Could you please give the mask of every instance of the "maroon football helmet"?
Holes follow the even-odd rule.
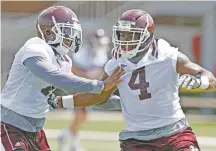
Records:
[[[154,35],[153,35],[155,27],[155,25],[153,19],[149,14],[144,11],[140,10],[129,10],[125,12],[124,12],[117,22],[113,27],[113,32],[112,41],[114,44],[113,54],[117,54],[117,56],[121,56],[128,59],[132,58],[136,56],[138,52],[145,51],[147,51],[149,48],[154,39]]]
[[[42,39],[46,41],[55,51],[61,55],[66,55],[69,51],[76,52],[78,51],[80,46],[82,43],[82,31],[81,26],[75,13],[70,9],[66,7],[62,6],[54,6],[46,9],[39,14],[37,21],[37,26],[36,24],[39,33],[40,33]]]

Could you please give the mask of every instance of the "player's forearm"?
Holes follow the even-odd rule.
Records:
[[[200,80],[198,88],[209,90],[211,89],[215,89],[216,85],[216,79],[213,74],[209,71],[203,68],[197,64],[190,61],[188,57],[182,53],[179,53],[177,63],[177,72],[183,75],[186,74],[187,74],[198,77],[196,76],[199,75],[201,72],[201,74],[200,78],[197,80]]]
[[[54,75],[52,75],[52,76],[49,80],[50,83],[55,86],[59,88],[63,89],[68,93],[85,93],[85,92],[89,93],[93,93],[100,94],[102,92],[104,85],[102,81],[95,80],[91,80],[83,78],[70,74],[71,75],[64,73],[58,73]],[[56,80],[56,79],[60,79],[61,80]]]
[[[74,107],[86,107],[99,104],[109,99],[109,98],[115,90],[117,88],[114,88],[108,91],[104,91],[100,94],[93,94],[89,93],[75,94],[74,97]]]
[[[207,89],[204,90],[208,90],[215,89],[216,87],[216,79],[212,73],[212,72],[209,71],[196,64],[192,63],[188,63],[192,65],[188,65],[190,70],[188,71],[192,73],[190,74],[196,76],[198,74],[200,74],[201,78],[201,85],[202,83],[203,82],[207,82],[205,83],[209,85]],[[208,81],[202,81],[203,77]]]
[[[185,73],[196,77],[199,84],[197,88],[199,88],[207,90],[212,90],[216,88],[216,79],[213,74],[209,71],[203,68],[196,64],[192,63],[189,63],[193,65],[192,66],[186,70],[184,70],[189,72],[182,73],[186,74]]]
[[[36,57],[31,57],[33,58],[29,58],[24,61],[25,66],[28,67],[33,74],[54,86],[58,88],[63,89],[69,93],[73,92],[74,93],[84,93],[84,92],[100,94],[102,92],[104,85],[102,81],[95,80],[91,80],[83,78],[73,75],[70,73],[61,72],[58,68],[53,65],[42,58]]]
[[[53,108],[75,108],[73,107],[81,108],[90,106],[98,104],[103,102],[109,99],[109,98],[114,91],[116,89],[112,88],[114,89],[108,91],[104,91],[100,94],[85,93],[79,94],[70,95],[64,96],[58,96],[58,97],[53,99],[49,99],[48,102]]]

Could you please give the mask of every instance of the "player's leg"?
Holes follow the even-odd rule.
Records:
[[[72,133],[75,134],[79,132],[80,128],[87,120],[87,113],[85,108],[83,108],[75,110],[75,118],[70,128]]]
[[[87,112],[85,108],[81,108],[83,109],[79,109],[75,111],[75,118],[73,123],[70,128],[71,128],[72,135],[74,136],[74,140],[72,146],[71,145],[71,150],[77,151],[80,150],[78,151],[84,150],[81,147],[79,133],[79,131],[81,127],[87,120]]]
[[[27,151],[28,147],[29,144],[27,139],[25,137],[22,131],[22,130],[19,129],[15,127],[1,122],[1,149],[2,149],[6,151],[12,151],[20,149],[19,150]]]
[[[159,139],[148,141],[143,141],[132,139],[127,139],[129,140],[120,141],[120,145],[121,151],[163,151],[161,150],[162,146]]]
[[[191,128],[189,126],[187,129],[181,132],[171,136],[167,137],[166,140],[168,141],[167,148],[168,151],[201,151],[196,138],[195,134],[193,133]]]
[[[74,112],[74,120],[72,120],[69,126],[62,131],[58,137],[59,145],[59,150],[63,150],[64,148],[68,148],[68,144],[70,144],[70,147],[73,148],[75,149],[73,150],[79,150],[77,149],[76,148],[81,148],[80,146],[79,131],[80,127],[86,122],[87,118],[87,114],[86,109],[82,108],[84,109],[75,109]],[[80,150],[82,149],[78,149]]]

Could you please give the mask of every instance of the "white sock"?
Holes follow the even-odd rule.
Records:
[[[61,137],[65,138],[64,137],[71,139],[75,138],[74,137],[73,131],[72,133],[71,130],[68,126],[67,128],[63,129],[64,130],[60,133],[60,137]]]
[[[80,146],[80,137],[78,132],[76,132],[76,134],[74,136],[74,140],[73,145],[76,146]]]

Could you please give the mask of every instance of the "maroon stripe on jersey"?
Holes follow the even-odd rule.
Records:
[[[69,60],[65,54],[63,57],[65,61],[69,62]]]
[[[158,51],[157,47],[158,41],[160,39],[155,39],[152,44],[153,48],[152,52],[152,56],[156,57],[157,59],[158,57]]]

